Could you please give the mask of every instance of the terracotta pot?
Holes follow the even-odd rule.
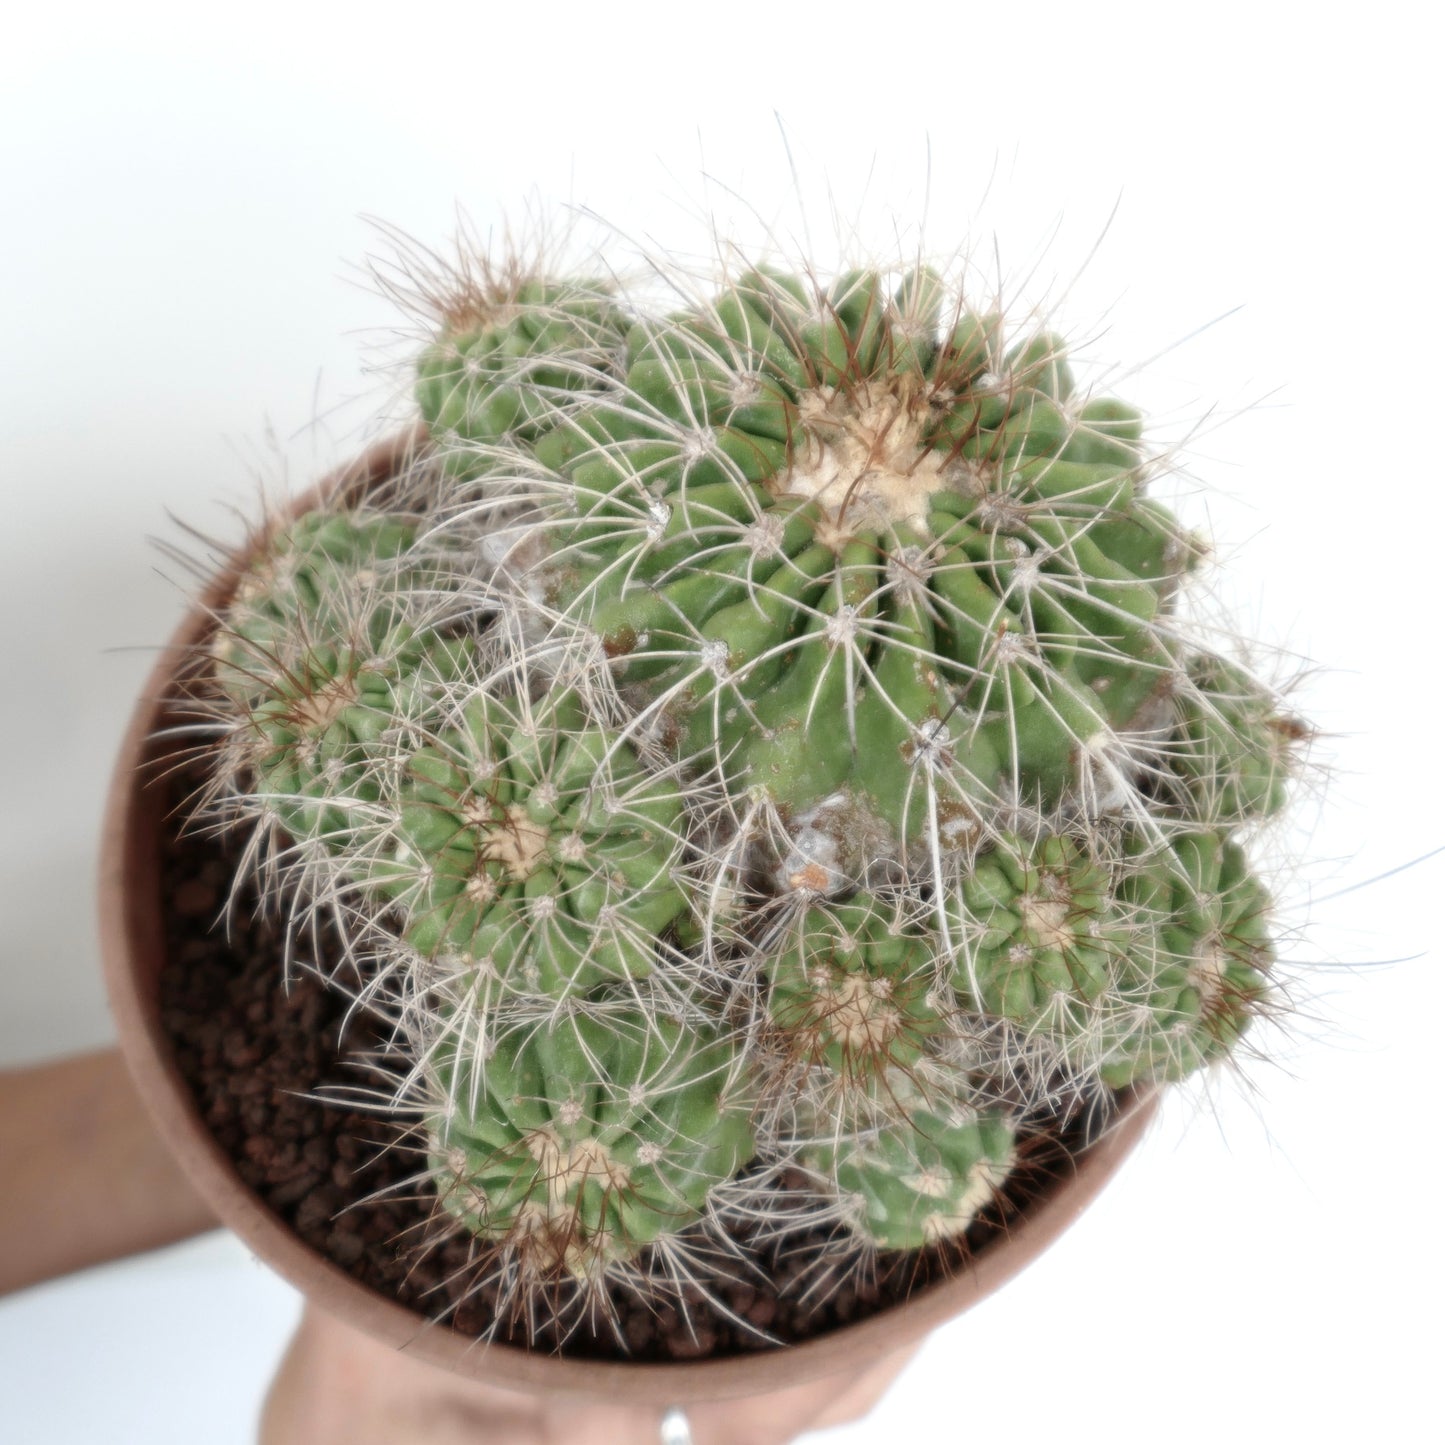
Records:
[[[498,1344],[479,1348],[475,1338],[432,1322],[363,1285],[300,1240],[244,1183],[205,1126],[177,1066],[160,1017],[158,991],[165,954],[160,859],[165,820],[159,789],[147,785],[160,752],[154,736],[166,724],[175,675],[209,630],[245,559],[239,557],[207,589],[157,662],[130,724],[113,776],[104,830],[100,878],[102,942],[108,987],[125,1057],[154,1122],[199,1192],[222,1220],[259,1256],[317,1305],[374,1338],[445,1369],[507,1388],[603,1397],[617,1403],[668,1405],[760,1394],[824,1377],[850,1374],[911,1343],[980,1300],[1028,1265],[1081,1214],[1133,1149],[1154,1110],[1145,1100],[1082,1157],[1074,1171],[967,1270],[918,1292],[905,1304],[806,1343],[715,1361],[657,1364],[574,1360]],[[381,443],[324,481],[313,496],[364,489],[393,475],[417,439],[414,434]]]

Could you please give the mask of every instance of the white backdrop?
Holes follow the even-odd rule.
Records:
[[[71,6],[9,22],[0,61],[0,818],[0,1064],[52,1057],[110,1040],[90,921],[99,802],[131,696],[185,602],[146,537],[181,538],[168,513],[225,537],[264,481],[302,483],[355,448],[399,380],[363,370],[387,349],[397,317],[366,279],[366,258],[387,252],[371,215],[440,248],[463,206],[481,232],[533,213],[598,212],[633,242],[702,250],[709,220],[745,241],[763,231],[826,252],[841,229],[866,250],[969,252],[1086,343],[1119,392],[1151,407],[1205,489],[1185,503],[1214,532],[1242,629],[1315,662],[1298,701],[1320,726],[1329,784],[1279,843],[1289,958],[1310,993],[1279,1061],[1182,1097],[1097,1208],[1029,1275],[937,1336],[870,1422],[828,1436],[837,1445],[917,1439],[1423,1440],[1440,1346],[1439,1164],[1431,1143],[1445,993],[1436,948],[1445,865],[1439,697],[1442,389],[1438,77],[1413,4],[1342,7],[988,6],[938,3],[792,19],[780,5],[734,5],[709,28],[688,6],[550,6],[525,18],[475,4],[167,6]],[[41,1445],[242,1445],[296,1306],[290,1292],[220,1238],[25,1294],[0,1306],[0,1438]]]

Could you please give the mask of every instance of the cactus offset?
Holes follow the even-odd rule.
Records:
[[[433,1073],[442,1106],[431,1122],[432,1168],[443,1205],[475,1233],[514,1244],[530,1267],[545,1272],[560,1268],[587,1277],[617,1259],[628,1262],[645,1244],[690,1225],[703,1214],[708,1192],[751,1158],[750,1099],[735,1088],[737,1059],[731,1042],[634,1011],[567,1019],[507,1036],[481,1056],[446,1049]]]
[[[479,695],[466,704],[461,724],[412,756],[401,788],[397,842],[387,890],[405,904],[408,920],[403,936],[419,953],[465,953],[520,986],[562,999],[611,979],[646,976],[651,970],[657,940],[687,903],[671,877],[682,847],[682,806],[674,781],[647,771],[628,744],[587,721],[574,696],[563,694],[531,713]]]
[[[1005,1117],[997,1115],[969,1117],[918,1108],[899,1122],[842,1146],[823,1146],[804,1158],[842,1193],[851,1211],[850,1222],[862,1237],[881,1250],[914,1249],[962,1234],[971,1226],[979,1212],[993,1202],[1016,1160],[1015,1131]]]
[[[511,267],[498,273],[483,265],[480,275],[470,275],[441,300],[441,329],[418,359],[416,392],[419,406],[447,470],[462,479],[486,472],[489,449],[534,437],[552,423],[570,391],[589,389],[589,372],[601,375],[621,341],[626,318],[601,288],[530,276]]]

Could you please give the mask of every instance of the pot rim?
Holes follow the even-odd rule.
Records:
[[[145,761],[157,737],[178,671],[210,629],[253,542],[233,552],[222,570],[211,580],[157,658],[133,712],[112,773],[103,826],[99,884],[101,948],[106,982],[122,1053],[149,1115],[199,1194],[253,1252],[320,1308],[383,1343],[451,1372],[504,1388],[592,1397],[663,1407],[754,1395],[860,1369],[915,1341],[980,1301],[1032,1262],[1082,1214],[1134,1149],[1155,1113],[1157,1096],[1139,1097],[1105,1135],[1077,1158],[1073,1173],[964,1269],[915,1293],[906,1302],[808,1341],[706,1361],[654,1362],[583,1360],[482,1341],[427,1318],[357,1280],[303,1241],[242,1182],[231,1160],[205,1126],[162,1025],[155,988],[164,948],[154,839],[161,822],[159,803],[147,789]],[[378,441],[353,460],[333,471],[294,505],[297,512],[316,500],[370,487],[395,474],[426,440],[423,428]]]

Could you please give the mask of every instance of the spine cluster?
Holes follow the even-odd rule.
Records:
[[[213,641],[212,697],[225,739],[210,802],[224,817],[256,823],[269,878],[300,917],[320,908],[345,921],[349,962],[394,1009],[414,1062],[398,1107],[421,1105],[428,1173],[444,1213],[497,1250],[523,1286],[639,1276],[742,1218],[831,1229],[831,1255],[857,1258],[959,1238],[992,1202],[1036,1134],[1224,1059],[1272,999],[1270,901],[1247,857],[1250,833],[1283,806],[1305,732],[1272,690],[1193,633],[1181,603],[1204,548],[1149,491],[1158,466],[1131,407],[1079,392],[1061,339],[1043,330],[1017,336],[925,268],[889,287],[870,270],[830,281],[760,267],[729,278],[705,301],[657,316],[610,286],[510,271],[442,297],[415,384],[429,439],[412,466],[373,497],[324,507],[268,534]]]

